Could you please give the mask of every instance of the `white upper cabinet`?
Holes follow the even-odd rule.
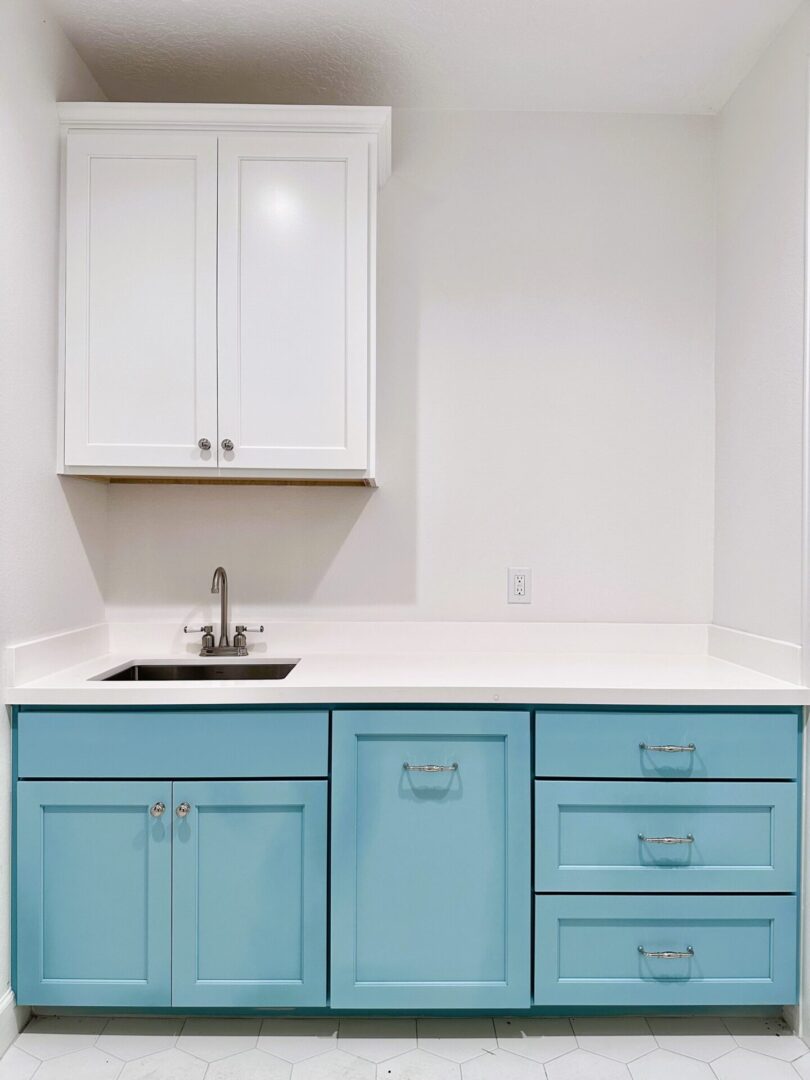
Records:
[[[65,334],[65,462],[66,466],[199,468],[207,464],[196,444],[202,436],[216,440],[216,291],[217,139],[210,135],[135,132],[72,132],[67,145],[66,193]]]
[[[374,419],[376,190],[390,170],[390,110],[385,108],[133,105],[94,103],[61,106],[65,150],[64,225],[63,443],[60,472],[114,477],[351,480],[369,483],[374,477]]]
[[[246,469],[366,469],[368,465],[369,296],[369,141],[361,137],[326,134],[254,134],[222,137],[219,144],[219,402],[220,438],[233,442],[234,450],[221,456],[220,467]]]

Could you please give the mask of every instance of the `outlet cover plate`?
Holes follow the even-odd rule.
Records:
[[[507,598],[509,604],[530,604],[532,600],[532,572],[530,568],[522,567],[508,567]]]

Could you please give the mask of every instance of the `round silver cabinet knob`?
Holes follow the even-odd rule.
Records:
[[[185,818],[189,814],[191,807],[188,802],[182,802],[177,806],[176,811],[177,816],[181,818]]]
[[[234,447],[234,442],[230,439],[226,438],[221,441],[221,447],[224,451],[228,452],[233,451]]]
[[[198,442],[198,446],[200,450],[205,451],[211,450],[211,443],[209,439],[205,438],[200,438]]]
[[[155,818],[161,817],[164,812],[166,808],[164,802],[158,801],[151,806],[150,811],[151,816]]]

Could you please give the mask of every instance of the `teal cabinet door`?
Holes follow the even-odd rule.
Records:
[[[17,784],[17,879],[16,883],[17,967],[16,994],[21,1005],[164,1006],[170,1005],[171,785],[164,781],[125,782],[31,781]]]
[[[325,1005],[326,998],[327,783],[323,781],[175,781],[173,799],[173,956],[172,1005],[184,1007],[244,1007]]]
[[[398,711],[337,711],[333,717],[331,1004],[337,1008],[447,1009],[524,1008],[530,1005],[531,904],[530,720],[528,712]]]

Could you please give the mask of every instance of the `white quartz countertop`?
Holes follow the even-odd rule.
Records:
[[[102,682],[97,675],[135,662],[191,662],[188,653],[108,652],[7,688],[7,704],[67,706],[380,704],[404,703],[534,705],[550,704],[655,705],[810,705],[809,689],[706,654],[630,652],[478,651],[434,651],[302,653],[295,669],[281,681]],[[254,656],[256,660],[292,659],[296,653],[277,653]]]

